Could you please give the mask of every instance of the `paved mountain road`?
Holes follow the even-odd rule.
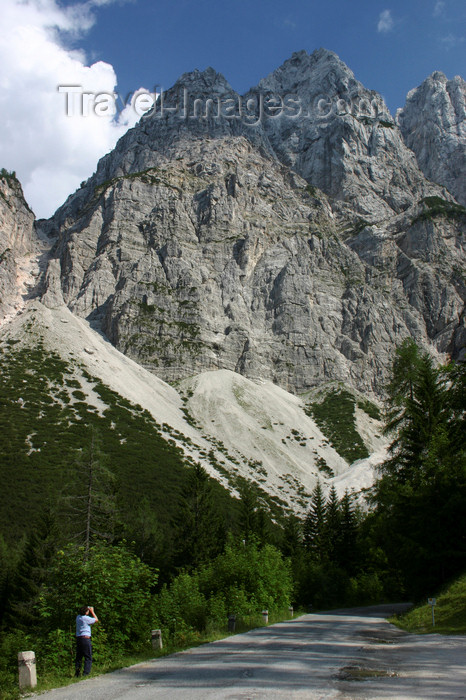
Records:
[[[383,617],[390,612],[385,606],[376,607],[309,615],[235,636],[183,652],[134,666],[41,694],[44,700],[159,700],[299,700],[381,700],[387,698],[397,700],[466,698],[466,637],[419,636],[406,634],[388,623]]]

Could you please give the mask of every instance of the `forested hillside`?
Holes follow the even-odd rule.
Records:
[[[386,431],[393,437],[390,453],[363,507],[349,491],[340,499],[333,487],[326,495],[319,482],[310,497],[305,519],[277,509],[274,517],[252,488],[245,483],[239,500],[233,498],[197,464],[184,461],[178,449],[162,438],[150,416],[87,376],[102,405],[91,410],[70,378],[71,368],[37,344],[35,350],[4,348],[1,398],[4,446],[15,471],[3,473],[4,484],[17,483],[10,496],[11,510],[4,510],[3,529],[9,536],[0,540],[2,640],[0,676],[4,688],[14,688],[15,655],[20,645],[38,649],[40,673],[65,678],[72,672],[72,620],[82,598],[94,601],[104,621],[96,640],[97,660],[104,667],[110,660],[149,650],[149,629],[160,626],[170,649],[198,641],[214,629],[225,630],[228,615],[235,614],[239,624],[252,623],[263,608],[276,615],[291,605],[305,609],[366,603],[431,594],[464,570],[466,548],[465,367],[458,365],[437,366],[409,340],[397,350],[385,411]],[[21,506],[37,513],[30,526],[22,529]],[[138,478],[133,471],[133,460],[138,460]],[[35,489],[29,489],[33,468]],[[133,612],[126,616],[127,603]]]

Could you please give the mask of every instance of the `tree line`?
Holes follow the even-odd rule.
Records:
[[[34,645],[44,667],[60,668],[66,674],[72,667],[73,626],[76,609],[85,603],[95,604],[102,622],[96,641],[96,663],[148,647],[150,629],[158,626],[173,644],[196,642],[206,630],[225,627],[228,615],[248,618],[263,609],[277,612],[291,605],[308,610],[430,596],[466,568],[465,370],[462,364],[435,365],[431,357],[408,340],[396,352],[385,408],[385,432],[392,437],[388,456],[380,468],[379,478],[363,499],[347,490],[340,498],[333,486],[326,495],[320,481],[312,492],[304,519],[288,513],[275,523],[253,489],[244,484],[235,516],[219,499],[215,485],[199,463],[186,468],[180,499],[167,536],[148,500],[142,495],[131,516],[119,521],[113,475],[102,452],[98,433],[93,431],[78,464],[81,488],[64,494],[56,509],[47,506],[32,531],[17,546],[0,538],[0,687],[11,687],[18,645]],[[59,524],[62,517],[68,518],[67,541],[63,541]]]

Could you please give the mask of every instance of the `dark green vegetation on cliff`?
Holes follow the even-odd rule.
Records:
[[[425,210],[413,220],[413,224],[417,221],[430,221],[438,217],[444,217],[448,218],[463,217],[466,215],[466,208],[463,206],[456,203],[445,200],[438,196],[425,197],[421,202]]]
[[[308,404],[306,412],[314,419],[337,452],[347,460],[350,464],[355,461],[369,456],[369,452],[355,426],[355,411],[356,405],[366,412],[371,417],[381,419],[376,405],[368,401],[358,401],[353,394],[344,389],[335,389],[330,392],[320,401],[315,401]]]

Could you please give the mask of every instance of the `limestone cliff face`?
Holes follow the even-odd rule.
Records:
[[[252,378],[267,378],[296,393],[327,381],[338,380],[365,391],[381,391],[397,344],[409,335],[432,350],[460,356],[464,345],[464,247],[465,211],[444,188],[426,180],[379,96],[364,89],[333,53],[320,50],[311,56],[301,51],[242,98],[235,93],[222,76],[211,69],[184,75],[152,112],[118,142],[116,149],[101,160],[95,174],[40,228],[56,240],[43,282],[43,300],[50,305],[67,304],[76,314],[93,319],[117,347],[165,379],[174,380],[208,369],[228,368]]]
[[[238,95],[222,75],[211,69],[184,74],[171,89],[162,95],[155,109],[143,117],[137,126],[122,137],[113,152],[101,159],[95,174],[55,215],[55,224],[67,216],[75,216],[80,207],[91,198],[95,187],[111,179],[159,166],[198,151],[197,141],[243,136],[261,153],[291,168],[308,182],[333,198],[347,203],[369,221],[377,221],[405,210],[415,201],[427,196],[451,197],[442,188],[425,178],[380,95],[367,89],[357,81],[348,67],[332,52],[321,49],[309,55],[304,51],[298,52],[244,96]]]
[[[281,96],[295,107],[295,116],[280,118],[269,117],[263,120],[264,129],[277,156],[311,183],[337,199],[346,201],[366,219],[380,220],[406,209],[417,199],[438,193],[438,188],[427,182],[420,171],[413,154],[406,146],[399,130],[380,95],[366,88],[356,80],[350,69],[332,52],[321,49],[309,55],[304,51],[295,54],[279,68],[260,82],[250,95],[268,97],[272,104],[274,96]],[[284,114],[292,114],[289,108]]]
[[[413,90],[408,94],[405,107],[397,112],[397,120],[407,145],[416,155],[419,165],[426,177],[445,186],[461,204],[466,205],[466,83],[459,75],[449,81],[442,72],[435,72],[423,82],[421,86]]]
[[[19,267],[21,258],[32,252],[35,245],[34,214],[29,208],[24,198],[21,186],[15,176],[2,169],[0,176],[0,321],[13,312],[17,303]]]

